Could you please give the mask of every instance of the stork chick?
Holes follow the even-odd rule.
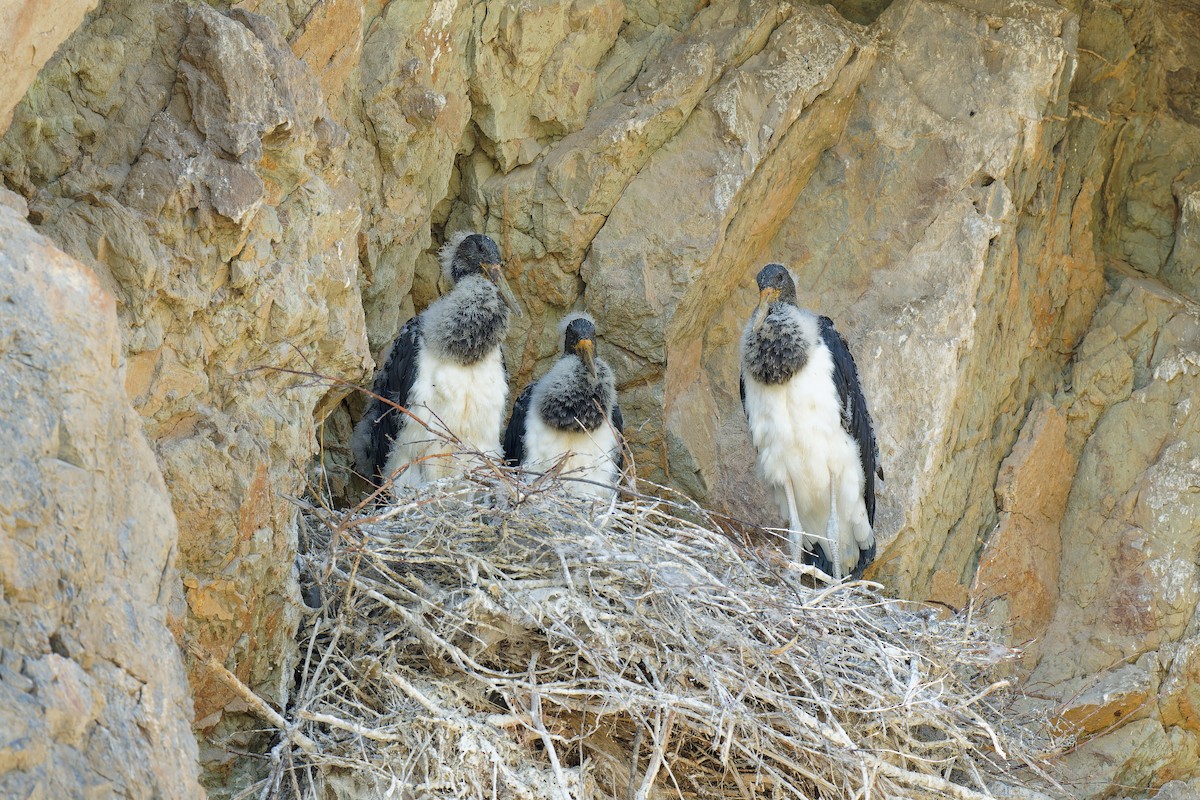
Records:
[[[500,254],[495,241],[481,233],[461,232],[450,238],[439,253],[444,275],[455,284],[450,291],[402,327],[373,382],[374,393],[406,409],[425,425],[387,403],[374,398],[353,432],[352,447],[359,473],[372,481],[394,480],[396,486],[417,486],[439,478],[461,474],[465,466],[451,438],[457,438],[465,449],[499,453],[503,416],[507,403],[508,385],[501,344],[508,329],[510,312],[520,314],[520,309],[502,271]]]
[[[761,476],[772,489],[781,512],[788,520],[790,557],[813,565],[837,579],[847,576],[858,579],[875,555],[875,478],[883,479],[873,427],[855,364],[847,345],[829,318],[798,308],[794,281],[786,268],[774,262],[763,267],[756,277],[761,299],[743,333],[741,344],[741,393]]]
[[[505,455],[509,463],[535,470],[547,470],[562,462],[561,474],[576,479],[567,485],[573,493],[606,498],[614,496],[623,464],[622,449],[623,417],[617,404],[614,373],[607,363],[595,355],[595,326],[591,317],[578,311],[565,316],[561,327],[563,346],[562,356],[541,379],[526,388],[518,398],[504,438]]]

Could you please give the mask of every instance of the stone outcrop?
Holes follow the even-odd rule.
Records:
[[[615,366],[637,470],[745,521],[778,524],[757,480],[737,390],[737,347],[759,265],[773,259],[793,267],[805,305],[835,318],[853,347],[878,427],[884,472],[877,527],[883,546],[871,575],[898,595],[981,609],[1028,649],[1025,663],[1063,724],[1092,737],[1066,760],[1080,797],[1185,779],[1197,755],[1197,656],[1195,492],[1195,302],[1200,292],[1200,52],[1200,14],[1188,0],[1133,0],[1120,4],[1002,0],[840,0],[829,6],[759,1],[547,0],[528,3],[105,0],[39,73],[0,143],[0,176],[25,198],[37,230],[90,267],[117,302],[126,390],[156,452],[179,524],[178,559],[185,602],[178,632],[274,702],[286,702],[298,605],[292,569],[294,516],[285,497],[314,488],[343,498],[353,492],[344,445],[360,402],[336,386],[277,368],[360,381],[403,322],[443,290],[433,253],[449,232],[475,227],[496,237],[528,314],[513,325],[507,359],[516,385],[538,375],[557,351],[554,330],[563,309],[583,305],[597,317],[602,354]],[[249,725],[239,700],[197,664],[190,673],[209,784],[234,784],[221,740]]]
[[[284,370],[314,371],[336,378],[359,380],[370,370],[358,285],[358,188],[345,176],[347,133],[329,115],[315,78],[267,18],[238,10],[222,13],[206,5],[109,1],[45,71],[15,116],[1,155],[6,180],[29,197],[31,219],[70,253],[93,268],[117,299],[125,361],[125,387],[156,450],[179,525],[178,562],[186,605],[181,634],[272,701],[284,703],[291,680],[298,609],[294,577],[295,510],[287,498],[305,492],[308,463],[317,447],[313,418],[323,416],[346,391]],[[190,670],[197,728],[211,740],[241,726],[242,701],[197,662]],[[224,747],[203,754],[209,763],[224,758]]]
[[[0,559],[0,795],[7,797],[201,797],[196,768],[196,745],[190,730],[190,701],[182,661],[168,630],[168,608],[178,609],[182,591],[176,566],[177,528],[167,492],[139,418],[130,405],[122,382],[120,333],[113,300],[89,271],[24,222],[24,201],[0,189],[0,403],[5,415],[0,431]]]
[[[1028,680],[1051,701],[1064,729],[1085,741],[1066,760],[1067,780],[1083,790],[1125,785],[1149,785],[1193,775],[1200,760],[1200,729],[1194,707],[1200,580],[1197,574],[1200,452],[1200,306],[1141,274],[1113,273],[1113,291],[1095,315],[1062,391],[1040,401],[1004,471],[1014,474],[1002,497],[1012,504],[989,543],[977,577],[976,595],[999,620],[1011,620],[1013,635],[1026,644]],[[1039,459],[1048,460],[1045,472],[1036,467]]]
[[[1071,348],[1072,362],[1056,382],[1041,389],[997,482],[998,524],[988,535],[970,596],[1028,650],[1020,670],[1049,704],[1062,730],[1076,733],[1083,742],[1064,759],[1064,780],[1081,796],[1114,796],[1120,786],[1164,786],[1162,796],[1191,796],[1182,782],[1195,773],[1199,749],[1191,696],[1197,633],[1196,564],[1200,543],[1195,525],[1200,446],[1195,411],[1200,313],[1196,283],[1200,264],[1193,256],[1195,168],[1200,161],[1200,131],[1188,109],[1196,88],[1188,55],[1194,40],[1181,35],[1200,21],[1187,3],[1137,3],[1125,12],[1085,4],[1081,11],[1079,64],[1071,92],[1073,140],[1097,143],[1112,155],[1100,184],[1084,182],[1082,196],[1092,195],[1092,250],[1105,268],[1108,295],[1089,323],[1087,334]],[[1156,49],[1172,57],[1154,59]]]

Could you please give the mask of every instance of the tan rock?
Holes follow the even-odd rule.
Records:
[[[5,76],[0,89],[0,135],[9,127],[13,110],[37,75],[59,46],[81,23],[86,13],[97,6],[98,0],[63,0],[49,4],[43,0],[13,0],[0,5],[0,74]]]
[[[317,79],[322,95],[330,104],[336,117],[343,119],[349,112],[345,105],[351,98],[348,90],[360,65],[364,43],[365,5],[361,0],[334,0],[315,4],[304,18],[295,32],[287,34],[293,51],[313,72]],[[246,9],[261,14],[279,8],[279,4],[260,2],[261,9],[251,8]]]
[[[1070,774],[1090,775],[1089,795],[1111,795],[1110,787],[1124,784],[1155,785],[1186,774],[1196,759],[1196,719],[1190,682],[1194,671],[1195,619],[1200,598],[1195,554],[1198,550],[1196,475],[1200,474],[1200,427],[1194,402],[1200,391],[1200,321],[1192,303],[1153,280],[1117,273],[1111,276],[1116,289],[1097,313],[1087,337],[1080,343],[1068,386],[1054,401],[1065,417],[1067,450],[1081,452],[1061,525],[1061,558],[1058,601],[1030,675],[1042,696],[1058,699],[1063,719],[1076,723],[1091,740],[1064,760]]]
[[[358,379],[369,364],[357,277],[359,211],[353,186],[344,176],[345,134],[329,117],[317,83],[269,20],[240,10],[223,14],[207,6],[112,2],[67,46],[17,113],[17,119],[46,118],[59,124],[40,140],[22,123],[2,145],[5,174],[24,187],[43,229],[96,271],[116,296],[130,369],[127,385],[157,452],[179,521],[178,556],[186,587],[185,636],[271,700],[283,705],[290,686],[298,609],[294,579],[295,511],[285,497],[303,492],[305,465],[315,451],[314,411],[329,408],[329,384],[279,372],[273,368],[308,370],[339,378]],[[260,722],[226,714],[243,710],[223,683],[198,664],[191,675],[196,720],[219,736]],[[76,70],[89,72],[76,100],[52,88]],[[91,71],[117,49],[141,68]],[[96,141],[84,155],[69,134],[79,121]],[[26,183],[52,171],[68,177],[50,187]]]
[[[1070,165],[1056,164],[1048,151],[1065,134],[1064,119],[1076,34],[1074,17],[1060,9],[1016,3],[972,4],[897,2],[874,25],[889,43],[862,87],[840,141],[823,156],[809,182],[758,261],[780,260],[796,272],[802,303],[833,318],[851,345],[876,423],[884,472],[876,526],[883,545],[874,575],[905,594],[953,601],[971,581],[982,533],[995,526],[994,478],[1011,447],[1036,383],[1058,371],[1061,348],[1081,334],[1102,287],[1098,268],[1084,257],[1062,264],[1074,229],[1088,224],[1075,219],[1077,197],[1053,187],[1075,181]],[[1054,197],[1051,203],[1033,202],[1034,195]],[[744,295],[743,316],[754,299]]]
[[[503,172],[532,161],[539,154],[544,143],[581,127],[594,95],[596,66],[615,40],[622,21],[623,4],[614,0],[546,0],[517,6],[505,3],[492,3],[481,8],[470,87],[474,119],[484,137],[480,144],[493,156]]]
[[[8,797],[203,797],[196,779],[196,745],[190,730],[190,700],[181,657],[168,629],[168,608],[179,603],[175,522],[168,495],[140,421],[124,394],[118,321],[113,300],[88,270],[34,231],[6,202],[0,203],[0,284],[5,287],[0,319],[0,414],[6,421],[0,436],[0,586],[0,795]]]
[[[1197,169],[1193,182],[1176,182],[1174,192],[1179,210],[1174,242],[1162,272],[1163,281],[1192,298],[1200,297],[1200,169]]]
[[[1085,741],[1074,750],[1060,778],[1064,786],[1076,797],[1112,796],[1112,786],[1146,786],[1163,782],[1155,779],[1168,769],[1171,762],[1172,742],[1157,720],[1143,719],[1121,727],[1107,735]]]
[[[727,458],[715,444],[716,427],[694,421],[724,423],[716,399],[736,397],[736,363],[728,358],[729,339],[722,357],[701,359],[702,333],[722,312],[729,295],[752,265],[754,248],[777,226],[823,149],[831,144],[850,105],[849,100],[871,64],[871,48],[831,13],[800,9],[776,30],[763,50],[724,76],[702,100],[678,134],[660,149],[626,188],[594,239],[580,274],[587,283],[586,302],[605,323],[607,340],[665,371],[662,422],[652,416],[640,433],[664,441],[667,460],[640,465],[652,479],[670,479],[697,493],[707,493],[716,465]],[[721,329],[732,335],[736,328],[726,323]],[[738,409],[726,401],[720,408]]]
[[[372,352],[379,356],[414,310],[411,298],[417,259],[430,245],[434,209],[450,191],[455,158],[462,148],[472,110],[467,88],[473,19],[470,3],[390,3],[366,25],[359,67],[361,87],[345,86],[346,97],[338,105],[346,115],[339,120],[349,130],[347,169],[358,189],[358,200],[364,217],[355,250],[362,267],[359,282]],[[355,47],[352,39],[343,42],[344,47]],[[423,298],[426,305],[436,294]],[[350,111],[361,106],[361,114]]]
[[[1153,796],[1157,800],[1190,800],[1200,795],[1200,779],[1192,779],[1190,780],[1174,780],[1164,784],[1157,790]]]
[[[1052,725],[1063,734],[1088,739],[1108,733],[1125,724],[1153,715],[1155,697],[1157,690],[1157,665],[1153,659],[1148,659],[1145,664],[1124,664],[1110,671],[1080,679],[1061,687],[1066,697]]]
[[[1153,282],[1138,278],[1118,278],[1118,289],[1101,310],[1081,348],[1069,393],[1062,399],[1070,424],[1090,431],[1081,456],[1062,527],[1062,568],[1060,601],[1044,647],[1045,654],[1034,675],[1049,683],[1102,669],[1180,638],[1191,620],[1200,597],[1196,571],[1198,496],[1192,488],[1200,471],[1200,415],[1193,401],[1200,389],[1200,321],[1186,301]],[[1124,364],[1121,382],[1113,382],[1109,371],[1095,368],[1095,361]]]
[[[1200,735],[1200,639],[1193,636],[1175,646],[1164,649],[1169,659],[1169,668],[1161,688],[1160,715],[1164,725],[1182,728]]]
[[[622,91],[594,109],[581,129],[552,144],[536,163],[504,174],[493,160],[478,153],[464,164],[462,203],[455,208],[448,228],[484,227],[495,236],[516,272],[515,282],[531,317],[516,324],[509,340],[541,362],[555,354],[553,343],[536,335],[534,331],[553,330],[562,309],[573,305],[581,294],[580,266],[593,239],[626,187],[659,149],[680,131],[690,114],[728,64],[738,64],[760,50],[787,8],[772,2],[737,3],[726,0],[705,8],[680,36],[667,43],[654,33],[645,38],[660,43],[643,63],[623,64],[632,70]],[[523,355],[519,372],[523,376],[532,373],[535,365]],[[655,372],[653,366],[631,366],[632,373]],[[626,371],[624,381],[635,380]]]
[[[1138,115],[1123,134],[1123,142],[1112,170],[1110,194],[1120,200],[1113,205],[1111,222],[1105,232],[1114,256],[1145,274],[1156,276],[1178,291],[1195,295],[1200,286],[1195,264],[1182,261],[1194,235],[1186,198],[1200,178],[1200,128],[1182,122],[1165,113]],[[1172,258],[1178,222],[1182,236],[1180,257]],[[1180,220],[1181,214],[1187,214],[1188,220]]]

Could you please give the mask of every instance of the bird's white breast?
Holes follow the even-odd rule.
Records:
[[[547,425],[537,413],[530,413],[527,418],[524,442],[526,468],[536,471],[546,470],[555,465],[564,454],[568,454],[560,474],[566,477],[593,481],[604,486],[576,481],[568,482],[567,487],[572,493],[610,498],[614,490],[607,487],[616,486],[618,475],[615,458],[618,452],[619,443],[611,425],[605,424],[591,432],[565,431]]]
[[[752,439],[760,454],[759,461],[765,479],[774,484],[787,479],[808,478],[807,483],[816,483],[818,476],[825,489],[830,468],[841,468],[850,457],[857,463],[857,450],[852,451],[850,439],[842,428],[839,398],[832,380],[833,365],[827,349],[819,348],[812,350],[808,363],[787,382],[769,386],[746,376],[746,400]]]
[[[436,431],[447,432],[458,437],[465,448],[496,454],[500,453],[500,438],[503,418],[507,405],[508,388],[499,347],[493,350],[476,363],[466,366],[436,353],[433,348],[423,347],[418,358],[416,378],[409,399],[409,410]],[[450,453],[455,447],[409,418],[397,436],[386,466],[389,475],[402,465],[432,454]],[[412,467],[396,481],[398,485],[415,485],[462,472],[462,460],[445,456],[430,459]]]

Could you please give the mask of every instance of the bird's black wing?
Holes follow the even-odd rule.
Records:
[[[418,369],[418,355],[422,339],[420,316],[407,321],[393,342],[382,369],[376,375],[372,389],[375,394],[398,405],[407,407]],[[373,479],[381,477],[395,437],[406,421],[405,415],[391,405],[377,398],[373,398],[359,426],[368,426],[364,442],[365,452],[361,454],[359,468],[365,477]]]
[[[610,416],[610,421],[616,433],[618,448],[618,452],[616,460],[616,465],[618,473],[622,473],[624,466],[625,445],[624,434],[624,422],[622,412],[618,404],[614,402]]]
[[[833,380],[838,392],[843,429],[856,441],[864,473],[863,499],[869,522],[873,527],[875,515],[875,480],[877,476],[882,480],[882,473],[878,466],[878,449],[870,416],[853,357],[846,342],[836,330],[831,319],[821,316],[819,322],[821,340],[830,351],[833,364]],[[833,563],[824,545],[817,542],[805,553],[804,561],[831,575],[833,574]],[[858,561],[848,577],[851,581],[859,579],[868,565],[873,562],[876,554],[876,545],[873,538],[869,546],[860,548]]]
[[[853,357],[845,341],[833,326],[833,322],[827,317],[822,316],[819,321],[821,339],[831,352],[834,368],[833,379],[838,391],[842,414],[843,429],[856,440],[864,473],[864,501],[869,521],[873,526],[875,515],[875,477],[882,479],[878,450],[872,423]]]
[[[526,422],[530,407],[534,384],[530,384],[519,396],[514,406],[504,437],[503,444],[506,463],[512,466],[519,466],[525,460],[525,450],[524,441],[526,430]]]

